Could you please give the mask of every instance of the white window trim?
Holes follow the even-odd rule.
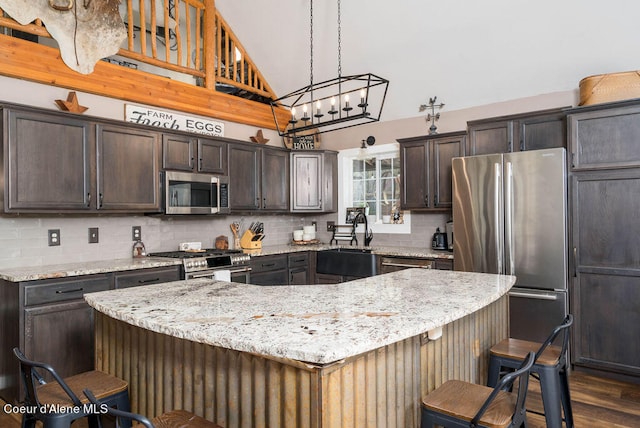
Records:
[[[338,181],[339,185],[338,198],[338,219],[337,224],[345,224],[346,208],[351,206],[352,196],[352,186],[347,186],[345,180],[351,180],[352,176],[352,159],[360,157],[364,153],[369,156],[376,156],[387,153],[395,152],[399,152],[399,143],[392,143],[386,144],[370,146],[366,149],[357,148],[340,150],[338,154]],[[385,224],[380,221],[376,223],[369,222],[369,226],[373,233],[398,234],[411,234],[411,215],[410,211],[403,211],[404,224]],[[360,224],[355,231],[358,233],[364,233],[364,225]]]

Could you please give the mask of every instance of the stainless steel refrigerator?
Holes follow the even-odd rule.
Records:
[[[516,283],[509,296],[510,310],[510,337],[543,342],[554,326],[561,323],[568,310],[567,293],[567,229],[566,152],[563,148],[501,154],[453,158],[452,163],[453,183],[454,269],[460,271],[512,274],[517,277]]]

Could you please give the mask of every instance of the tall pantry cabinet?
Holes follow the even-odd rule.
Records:
[[[640,221],[638,217],[640,213],[640,101],[629,101],[577,108],[568,112],[568,154],[571,174],[570,181],[571,269],[571,310],[575,317],[572,338],[572,361],[576,367],[640,377]]]

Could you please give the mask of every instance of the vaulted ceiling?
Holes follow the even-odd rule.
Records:
[[[577,90],[580,79],[591,75],[639,69],[640,28],[637,24],[640,8],[638,0],[611,0],[604,3],[599,0],[480,0],[341,0],[342,42],[342,75],[372,72],[391,81],[382,117],[383,121],[421,116],[417,108],[434,95],[453,110],[548,93]],[[216,5],[276,93],[281,96],[310,82],[309,0],[216,0]],[[337,77],[337,0],[316,0],[314,4],[313,73],[315,82]]]

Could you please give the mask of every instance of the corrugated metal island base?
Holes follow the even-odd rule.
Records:
[[[378,322],[380,331],[390,337],[391,343],[329,362],[312,362],[247,350],[232,350],[233,345],[219,346],[197,339],[198,328],[191,329],[192,335],[152,331],[148,326],[140,326],[126,316],[114,317],[96,309],[96,368],[128,380],[133,410],[148,416],[155,416],[173,409],[186,409],[228,428],[243,427],[419,427],[420,398],[450,378],[482,383],[486,382],[489,347],[507,337],[507,296],[508,284],[493,301],[474,311],[443,325],[441,338],[430,340],[426,332],[395,340],[389,320],[398,314],[392,298],[382,297],[389,310],[384,313],[373,307],[359,322]],[[325,341],[329,329],[323,326],[324,318],[340,319],[345,313],[313,312],[305,314],[283,316],[275,324],[290,323],[292,317],[305,328],[318,328],[317,333],[305,333],[311,337],[317,334],[319,341]],[[88,302],[96,308],[99,297],[89,297]],[[354,311],[348,317],[358,319],[363,313]],[[411,314],[404,314],[406,322],[413,322]],[[273,311],[271,318],[284,314]],[[211,314],[202,314],[203,318],[211,319]],[[273,287],[285,292],[286,287]],[[252,328],[249,318],[246,328]],[[449,292],[452,302],[457,299]],[[400,272],[383,276],[397,276]],[[281,334],[274,328],[273,335]],[[255,306],[252,312],[260,312]]]

